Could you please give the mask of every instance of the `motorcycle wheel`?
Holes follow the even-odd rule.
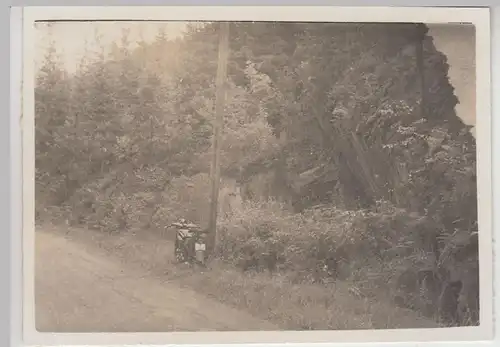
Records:
[[[186,253],[182,244],[177,240],[176,239],[175,246],[175,256],[176,262],[181,263],[186,262]]]

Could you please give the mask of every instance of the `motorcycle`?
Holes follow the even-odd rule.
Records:
[[[182,219],[178,222],[172,223],[171,226],[176,227],[176,235],[174,247],[174,252],[177,263],[188,263],[201,265],[205,265],[206,239],[207,231],[202,229],[197,224],[189,223],[184,219]]]

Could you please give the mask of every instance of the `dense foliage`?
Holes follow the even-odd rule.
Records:
[[[457,100],[448,81],[446,57],[436,50],[423,25],[407,24],[241,23],[231,25],[229,76],[222,148],[222,173],[227,180],[234,180],[245,201],[221,216],[218,256],[242,269],[294,272],[298,281],[352,280],[374,292],[390,283],[395,301],[450,323],[478,324],[478,277],[476,166],[475,140],[454,111]],[[109,55],[91,51],[74,74],[65,73],[52,44],[36,80],[36,197],[38,218],[44,218],[56,206],[70,222],[112,232],[160,230],[175,217],[186,216],[198,222],[206,221],[219,25],[189,26],[183,38],[169,39],[162,31],[152,43],[140,42],[132,49],[126,31]]]

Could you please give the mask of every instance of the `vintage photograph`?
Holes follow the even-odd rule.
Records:
[[[249,331],[295,331],[421,329],[480,326],[481,322],[476,130],[476,29],[472,23],[229,21],[86,21],[69,20],[35,22],[34,63],[35,193],[34,320],[38,332],[67,333]]]

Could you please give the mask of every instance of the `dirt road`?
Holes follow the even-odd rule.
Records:
[[[82,246],[68,238],[45,231],[37,230],[36,235],[35,296],[36,323],[37,330],[43,332],[140,332],[258,330],[279,330],[275,326],[203,296],[198,293],[170,282],[162,282],[155,278],[147,277],[139,271],[128,269],[117,261]]]

